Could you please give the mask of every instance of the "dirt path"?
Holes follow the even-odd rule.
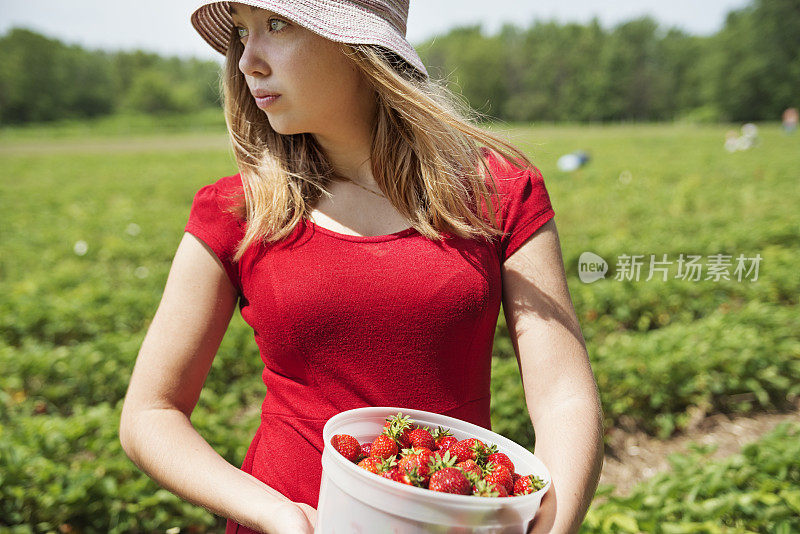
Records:
[[[153,152],[183,150],[226,150],[229,146],[229,141],[226,133],[221,134],[190,133],[185,134],[120,137],[111,136],[107,138],[90,137],[84,138],[54,139],[47,139],[40,141],[8,141],[0,143],[0,155],[21,155],[81,153]]]
[[[616,488],[614,494],[620,496],[627,495],[635,484],[669,468],[668,454],[687,452],[689,443],[694,442],[700,444],[717,444],[717,449],[711,454],[711,458],[722,458],[737,453],[743,445],[755,441],[784,421],[800,422],[800,403],[793,412],[774,414],[758,414],[748,417],[738,417],[732,418],[725,415],[715,415],[700,420],[686,433],[667,440],[660,440],[641,433],[628,433],[614,428],[610,437],[611,453],[607,453],[599,484],[613,484]]]

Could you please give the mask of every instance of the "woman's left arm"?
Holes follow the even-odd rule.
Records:
[[[506,260],[502,267],[503,289],[503,309],[520,368],[528,412],[536,435],[535,454],[549,469],[552,479],[552,486],[545,495],[530,533],[573,533],[578,531],[596,491],[603,462],[602,413],[598,391],[579,324],[568,290],[559,240],[554,220],[551,219]]]

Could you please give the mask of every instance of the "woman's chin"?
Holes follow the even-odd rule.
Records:
[[[265,112],[269,121],[271,128],[277,133],[283,135],[294,135],[302,132],[303,131],[290,125],[287,121],[283,121]]]

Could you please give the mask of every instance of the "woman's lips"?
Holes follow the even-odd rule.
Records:
[[[278,95],[269,95],[261,97],[259,96],[254,96],[255,101],[258,107],[263,109],[267,107],[276,101],[281,95],[277,94]]]

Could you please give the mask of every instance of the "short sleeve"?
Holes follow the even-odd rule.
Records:
[[[504,235],[499,240],[498,252],[501,264],[517,250],[542,226],[555,215],[541,172],[533,165],[522,168],[508,165],[499,166],[495,164],[491,168],[496,171],[495,178],[500,197],[499,208],[495,212]]]
[[[244,228],[242,223],[236,216],[225,209],[232,201],[230,195],[234,191],[231,186],[235,184],[229,178],[204,186],[195,194],[191,207],[188,221],[185,226],[184,231],[192,234],[208,245],[220,260],[233,285],[241,296],[242,292],[241,276],[239,264],[232,261],[236,248],[244,235]]]

